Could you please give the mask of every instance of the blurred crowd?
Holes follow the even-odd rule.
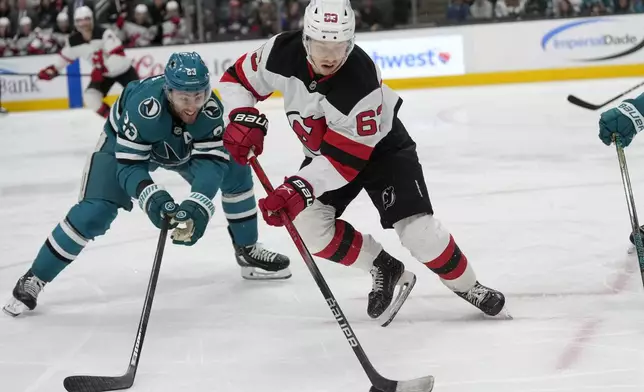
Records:
[[[123,42],[125,47],[143,47],[147,46],[185,44],[193,42],[262,38],[268,38],[282,31],[302,28],[303,11],[310,0],[68,0],[0,0],[0,57],[57,53],[65,45],[66,39],[74,27],[72,10],[83,5],[89,6],[95,13],[95,23],[112,29]],[[407,24],[411,0],[394,0],[393,16],[387,15],[371,0],[357,0],[354,6],[356,14],[358,31],[371,31],[389,27],[393,24]]]
[[[447,19],[452,22],[470,22],[480,20],[512,20],[551,17],[560,18],[567,18],[581,16],[596,16],[618,14],[640,13],[644,12],[644,0],[450,0],[447,11]]]
[[[94,10],[96,23],[114,30],[126,47],[138,47],[270,37],[283,31],[301,28],[304,9],[310,0],[0,0],[0,57],[55,53],[65,45],[66,38],[74,28],[73,9],[85,5]],[[635,13],[644,12],[644,0],[446,0],[415,0],[417,22],[436,22],[445,16],[448,23],[472,22],[490,20],[510,20],[555,17],[567,17]],[[355,12],[358,31],[372,31],[408,25],[412,20],[412,0],[351,0]]]
[[[131,1],[115,1],[103,2],[105,11],[101,20],[95,9],[100,3],[95,5],[93,1],[73,0],[0,0],[0,57],[55,53],[59,52],[65,44],[67,38],[74,28],[73,17],[73,9],[84,5],[88,6],[95,11],[95,23],[112,29],[122,41],[125,47],[139,47],[153,45],[163,45],[184,44],[192,42],[192,37],[187,28],[182,12],[180,0],[154,0],[149,5],[143,2],[136,4]]]

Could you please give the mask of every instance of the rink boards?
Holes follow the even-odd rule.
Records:
[[[640,27],[644,21],[643,15],[619,16],[474,25],[364,33],[357,35],[357,43],[378,65],[387,84],[396,89],[422,88],[513,83],[639,76],[644,75],[644,35]],[[2,104],[12,111],[75,108],[82,107],[83,88],[89,83],[89,77],[62,76],[50,81],[40,81],[36,76],[37,72],[53,62],[55,55],[0,59],[0,76]],[[170,54],[175,51],[196,51],[204,58],[215,81],[240,55],[260,48],[264,39],[192,45],[129,49],[125,52],[133,59],[133,65],[142,78],[160,74]],[[87,74],[91,72],[90,64],[83,62],[70,64],[65,73],[69,75]],[[107,101],[113,100],[120,91],[120,86],[114,86]]]

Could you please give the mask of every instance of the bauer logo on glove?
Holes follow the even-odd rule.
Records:
[[[241,123],[245,123],[248,125],[254,124],[264,128],[264,129],[268,128],[268,122],[267,118],[263,115],[257,115],[239,112],[232,117],[231,121]]]

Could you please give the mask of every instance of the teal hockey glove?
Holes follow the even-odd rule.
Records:
[[[602,113],[599,122],[599,137],[604,144],[609,145],[613,142],[613,135],[616,135],[616,142],[622,147],[627,147],[637,133],[644,129],[644,118],[642,115],[644,108],[642,103],[635,100],[630,99],[624,101],[618,106]]]
[[[139,194],[138,200],[140,208],[146,213],[151,221],[157,228],[161,228],[161,224],[165,216],[172,216],[176,213],[178,206],[170,195],[162,186],[153,183],[145,186]],[[175,227],[171,225],[170,228]]]
[[[171,237],[174,244],[190,246],[195,244],[204,234],[208,223],[214,214],[215,209],[214,205],[210,199],[201,193],[193,192],[188,198],[180,204],[177,212],[174,216],[171,222],[177,226],[172,233]]]

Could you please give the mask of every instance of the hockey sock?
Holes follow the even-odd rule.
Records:
[[[253,189],[237,194],[222,194],[222,204],[225,216],[228,221],[229,225],[235,244],[242,246],[247,246],[255,244],[258,239],[258,229],[256,203]]]
[[[31,268],[33,273],[43,281],[50,282],[65,268],[73,261],[84,248],[88,242],[71,224],[66,218],[58,224],[49,236],[41,248]]]
[[[431,215],[425,214],[403,219],[395,224],[394,227],[399,236],[402,243],[417,260],[421,262],[438,275],[444,285],[456,292],[467,292],[476,282],[476,277],[473,269],[447,229],[442,225],[440,221]]]
[[[32,272],[43,281],[50,282],[78,256],[90,240],[105,233],[109,228],[112,222],[116,218],[118,207],[107,201],[91,199],[85,199],[71,208],[64,220],[59,223],[49,236],[41,248],[32,266]]]
[[[371,235],[363,234],[357,230],[349,223],[340,219],[336,219],[334,225],[333,230],[329,230],[331,239],[323,249],[315,253],[315,256],[323,258],[348,266],[356,267],[370,272],[374,260],[382,250],[382,247]]]

